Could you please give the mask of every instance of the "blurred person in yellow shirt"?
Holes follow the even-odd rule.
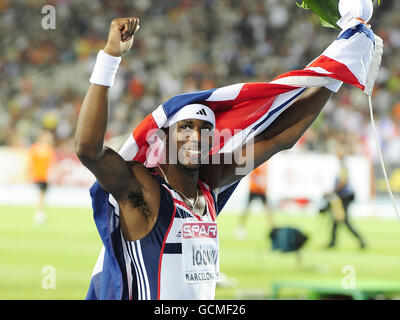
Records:
[[[253,201],[259,199],[263,204],[267,219],[269,224],[272,229],[273,227],[273,223],[272,214],[270,209],[268,205],[267,196],[267,177],[266,179],[267,171],[267,163],[265,163],[258,167],[249,174],[249,195],[247,204],[242,214],[239,219],[239,225],[237,231],[237,238],[245,238],[247,233],[246,232],[245,226],[249,213],[250,206]]]
[[[34,221],[38,224],[44,224],[47,220],[47,216],[45,212],[45,197],[48,186],[48,180],[50,168],[54,164],[56,157],[53,147],[53,136],[51,132],[47,130],[42,130],[39,134],[36,142],[29,148],[29,169],[31,180],[39,187],[39,197],[34,216]]]

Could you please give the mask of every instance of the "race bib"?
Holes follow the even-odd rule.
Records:
[[[219,280],[219,249],[217,223],[213,222],[196,222],[192,223],[184,223],[182,227],[182,248],[184,268],[184,274],[186,282],[191,283],[199,283],[214,282]]]

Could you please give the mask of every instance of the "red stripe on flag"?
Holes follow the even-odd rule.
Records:
[[[320,67],[333,74],[328,76],[335,79],[336,79],[355,86],[363,90],[364,90],[365,86],[361,84],[354,74],[350,70],[345,64],[333,59],[323,55],[322,55],[306,67]]]
[[[321,68],[325,70],[331,74],[327,74],[319,73],[315,71],[311,70],[297,70],[286,73],[275,78],[274,80],[276,80],[294,76],[301,77],[307,76],[318,77],[328,77],[339,80],[364,90],[365,86],[360,83],[359,81],[346,65],[342,63],[323,55],[319,57],[309,65],[305,68]]]
[[[308,70],[294,70],[296,71],[291,71],[275,78],[274,81],[280,79],[291,77],[327,77],[327,75],[315,72],[316,71]],[[293,90],[293,87],[292,88]]]
[[[219,151],[224,145],[227,140],[235,134],[235,130],[243,130],[249,127],[266,114],[271,107],[277,96],[284,93],[295,89],[291,86],[266,83],[247,83],[242,88],[237,98],[229,101],[207,102],[205,103],[215,112],[216,120],[216,133],[214,137],[214,145],[211,152],[212,154]]]

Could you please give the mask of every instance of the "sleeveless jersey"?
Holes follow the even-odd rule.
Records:
[[[150,233],[140,240],[126,242],[121,233],[128,287],[129,299],[139,300],[156,299],[214,299],[216,282],[219,278],[219,259],[218,232],[216,220],[216,203],[210,187],[200,180],[198,184],[205,198],[206,206],[206,211],[203,216],[196,214],[190,210],[179,194],[154,171],[149,171],[157,180],[160,186],[160,207],[156,222]]]
[[[221,211],[239,183],[239,181],[219,189],[217,198],[214,191],[202,181],[198,183],[205,197],[207,212],[204,216],[197,215],[190,211],[179,195],[155,172],[150,169],[160,187],[160,209],[156,222],[150,233],[142,239],[135,241],[125,241],[122,235],[119,216],[119,207],[115,199],[96,181],[90,189],[90,195],[92,199],[93,217],[103,245],[93,270],[86,299],[93,300],[163,299],[213,299],[215,294],[215,286],[219,271],[218,236],[216,217]]]

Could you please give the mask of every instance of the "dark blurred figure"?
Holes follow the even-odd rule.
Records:
[[[354,201],[355,197],[354,191],[350,185],[348,179],[348,170],[345,165],[344,162],[345,153],[343,149],[337,149],[336,154],[340,163],[339,175],[336,178],[334,191],[330,194],[324,195],[325,204],[319,211],[323,213],[330,211],[332,215],[333,221],[331,235],[331,240],[327,248],[333,248],[336,243],[337,226],[344,223],[349,230],[358,240],[361,248],[365,248],[365,243],[363,239],[350,223],[348,215],[348,209],[350,204]]]

